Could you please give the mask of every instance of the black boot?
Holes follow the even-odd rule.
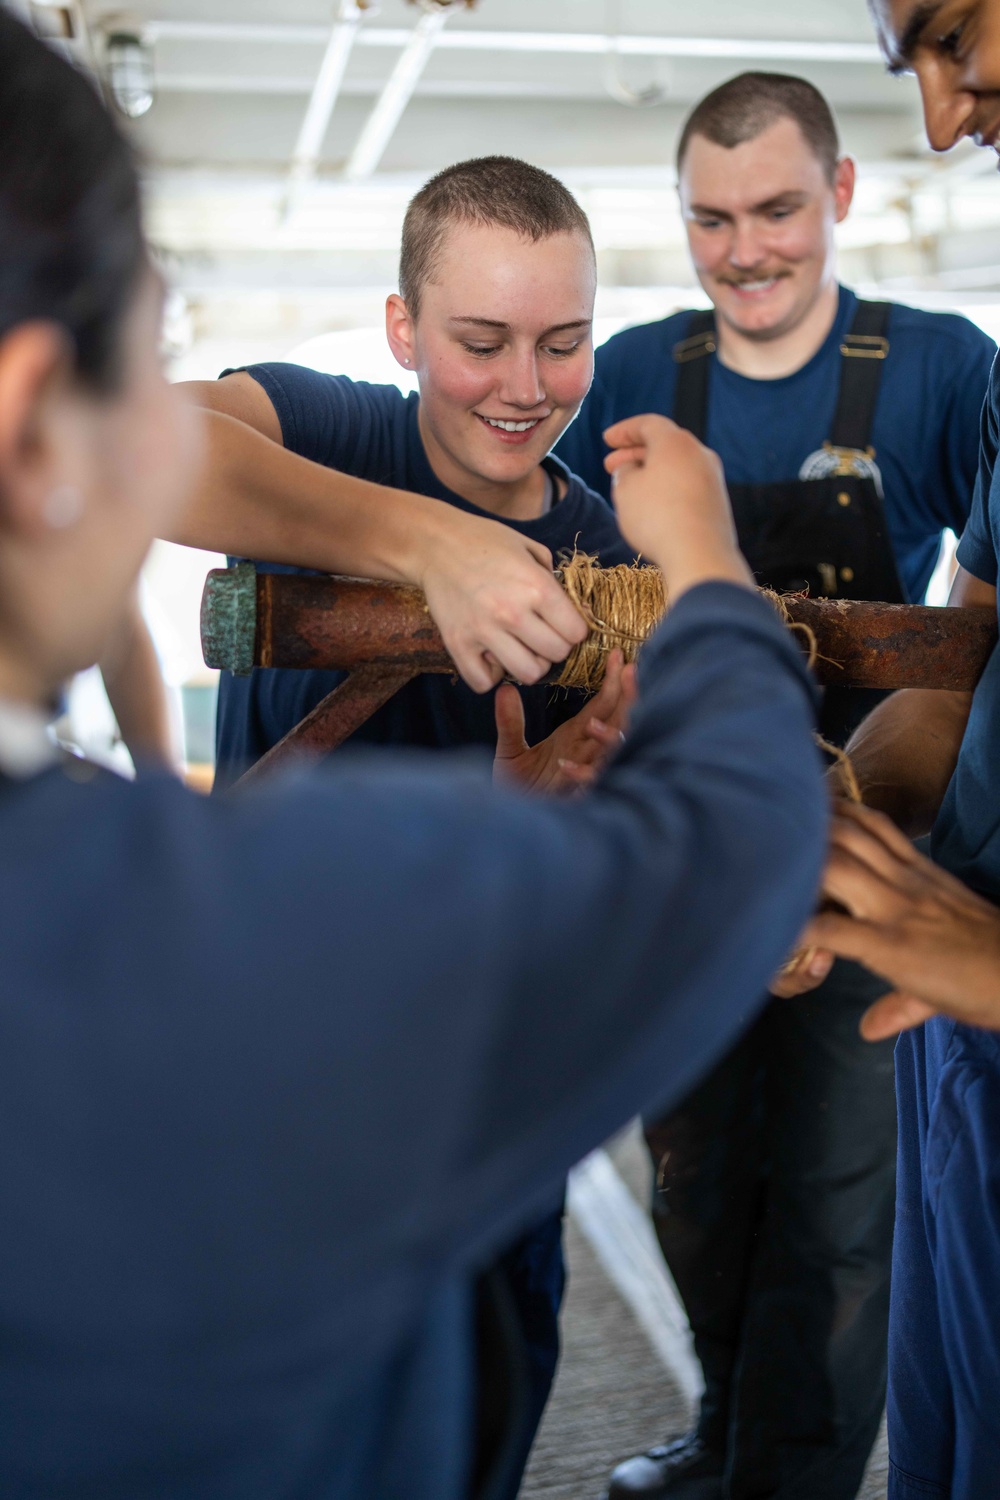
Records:
[[[610,1479],[606,1500],[682,1500],[721,1500],[723,1460],[721,1455],[707,1448],[696,1434],[691,1433],[623,1462],[616,1467]]]

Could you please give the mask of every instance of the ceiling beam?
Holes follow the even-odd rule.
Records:
[[[572,80],[548,76],[545,80],[460,78],[450,79],[421,79],[414,90],[415,97],[449,100],[481,99],[544,101],[607,101],[607,91],[601,86],[580,85]],[[168,72],[158,69],[155,77],[158,94],[224,94],[304,96],[310,94],[314,85],[310,77],[273,73]],[[355,78],[343,81],[337,98],[372,98],[381,94],[382,86],[377,79]]]
[[[357,0],[340,0],[337,16],[333,24],[304,115],[290,164],[288,191],[282,211],[284,216],[291,212],[298,189],[314,176],[325,136],[340,90],[349,57],[358,33],[362,12]]]
[[[450,13],[447,6],[424,11],[410,34],[408,40],[366,122],[345,167],[345,176],[348,181],[357,181],[369,177],[377,167],[418,82],[435,45],[439,40]]]
[[[647,35],[621,35],[614,37],[601,33],[555,32],[457,28],[437,37],[436,45],[443,50],[523,52],[604,55],[613,50],[625,55],[651,57],[763,59],[780,61],[882,64],[884,60],[876,43],[839,40],[781,39]],[[200,21],[150,20],[143,30],[152,40],[219,41],[273,45],[322,45],[328,41],[328,28],[314,26]],[[367,26],[356,35],[357,46],[380,48],[408,48],[415,34],[408,29]]]

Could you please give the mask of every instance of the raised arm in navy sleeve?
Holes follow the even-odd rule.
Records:
[[[316,1500],[457,1500],[466,1490],[470,1273],[540,1209],[572,1163],[638,1109],[674,1101],[750,1021],[771,972],[811,909],[821,864],[825,807],[812,731],[812,693],[798,649],[762,600],[730,585],[711,584],[685,595],[646,650],[642,704],[629,742],[597,791],[576,803],[548,803],[494,790],[487,775],[440,756],[361,762],[219,801],[195,798],[163,777],[132,786],[102,774],[82,784],[57,768],[22,788],[0,787],[0,958],[5,990],[0,1041],[0,1201],[17,1206],[3,1233],[0,1488],[4,1496],[116,1500],[271,1500],[280,1493]]]
[[[303,1206],[325,1184],[322,1214],[336,1259],[467,1250],[475,1240],[497,1240],[584,1150],[639,1107],[681,1092],[747,1020],[773,966],[807,914],[817,882],[823,814],[816,755],[810,742],[811,692],[796,646],[755,596],[724,584],[700,587],[681,601],[648,649],[643,666],[645,697],[631,737],[599,792],[577,804],[498,794],[483,774],[403,759],[302,778],[226,805],[173,796],[142,809],[144,836],[111,836],[137,790],[105,788],[107,834],[94,852],[70,851],[52,864],[88,868],[75,921],[88,938],[92,970],[108,977],[92,1002],[109,1017],[107,1056],[95,1059],[95,1099],[114,1111],[123,1069],[150,1099],[187,1058],[196,1079],[188,1106],[217,1129],[271,1133],[278,1197]],[[408,1161],[389,1199],[379,1162],[388,1122]],[[13,929],[31,883],[6,908]],[[108,880],[120,894],[111,911],[103,900]],[[164,1047],[143,1048],[159,1032]]]

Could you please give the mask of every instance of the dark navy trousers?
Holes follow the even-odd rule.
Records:
[[[867,1044],[857,1032],[862,1012],[887,986],[857,965],[838,962],[827,981],[810,995],[772,1001],[735,1046],[674,1113],[645,1130],[656,1173],[652,1221],[686,1309],[705,1380],[698,1435],[719,1455],[730,1500],[854,1500],[884,1409],[896,1139],[892,1043]]]
[[[516,1500],[527,1461],[553,1384],[560,1351],[559,1316],[566,1280],[562,1240],[563,1212],[562,1206],[520,1239],[500,1258],[499,1265],[507,1280],[523,1347],[524,1398],[518,1437],[496,1500]]]
[[[901,1035],[895,1051],[899,1118],[899,1173],[890,1324],[889,1389],[890,1500],[996,1500],[1000,1495],[1000,1036],[935,1018],[922,1029]]]

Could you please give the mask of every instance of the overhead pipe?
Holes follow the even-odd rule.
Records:
[[[884,65],[884,58],[875,42],[809,39],[706,37],[653,34],[622,34],[615,39],[616,51],[627,56],[732,59]],[[445,50],[605,55],[608,49],[608,32],[573,32],[463,28],[441,35],[436,44]],[[268,45],[312,45],[325,43],[329,31],[314,25],[295,24],[156,19],[146,23],[146,32],[153,40],[222,41]],[[414,32],[400,28],[367,27],[358,36],[358,46],[392,49],[410,44]]]
[[[344,176],[350,181],[358,181],[370,176],[376,169],[415,89],[428,60],[453,8],[453,0],[422,0],[423,12],[366,122],[347,163]]]
[[[326,132],[339,94],[346,69],[364,11],[367,7],[366,0],[340,0],[339,10],[328,39],[302,122],[290,165],[288,187],[281,209],[281,220],[286,219],[292,210],[299,191],[315,174]]]

